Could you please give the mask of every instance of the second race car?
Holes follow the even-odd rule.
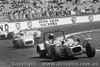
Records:
[[[13,32],[3,31],[5,32],[0,32],[0,37],[1,41],[3,39],[9,39],[13,38],[14,34]]]
[[[34,38],[40,38],[41,36],[41,31],[40,31],[36,29],[23,29],[25,30],[20,30],[20,32],[13,36],[15,37],[12,38],[12,42],[15,48],[26,47],[35,45],[34,44]]]

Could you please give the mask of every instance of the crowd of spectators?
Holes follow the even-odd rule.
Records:
[[[0,0],[0,18],[1,18],[0,20],[5,20],[9,21],[14,20],[12,21],[20,20],[31,19],[45,17],[60,17],[64,16],[77,15],[91,14],[96,13],[100,13],[100,2],[99,4],[98,0]]]

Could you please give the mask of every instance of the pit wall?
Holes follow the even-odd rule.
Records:
[[[33,27],[40,28],[47,27],[56,26],[70,24],[84,23],[90,23],[100,21],[100,14],[95,14],[97,15],[92,15],[78,16],[67,17],[61,18],[57,18],[47,19],[35,20],[27,21],[15,22],[9,23],[11,22],[4,22],[0,23],[0,32],[11,31],[20,30],[28,28],[35,28]]]

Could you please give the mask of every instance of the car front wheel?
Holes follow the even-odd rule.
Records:
[[[61,52],[59,48],[60,47],[58,47],[54,45],[55,46],[51,45],[53,46],[50,46],[50,50],[51,56],[54,61],[56,61],[60,60],[61,56],[60,58],[61,55]]]
[[[91,43],[87,43],[86,46],[86,55],[89,57],[94,57],[95,55],[95,49],[92,43],[90,44]]]
[[[40,50],[40,48],[41,47],[37,46],[37,51],[39,54],[41,58],[45,58],[46,56],[46,50]]]

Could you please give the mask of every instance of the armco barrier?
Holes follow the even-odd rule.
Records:
[[[29,28],[35,27],[39,28],[46,27],[55,26],[68,24],[81,23],[85,23],[89,22],[100,21],[100,14],[96,15],[92,15],[78,16],[69,17],[59,18],[45,19],[38,20],[28,21],[19,22],[7,23],[9,22],[1,23],[0,26],[0,32],[9,31],[19,30]]]

